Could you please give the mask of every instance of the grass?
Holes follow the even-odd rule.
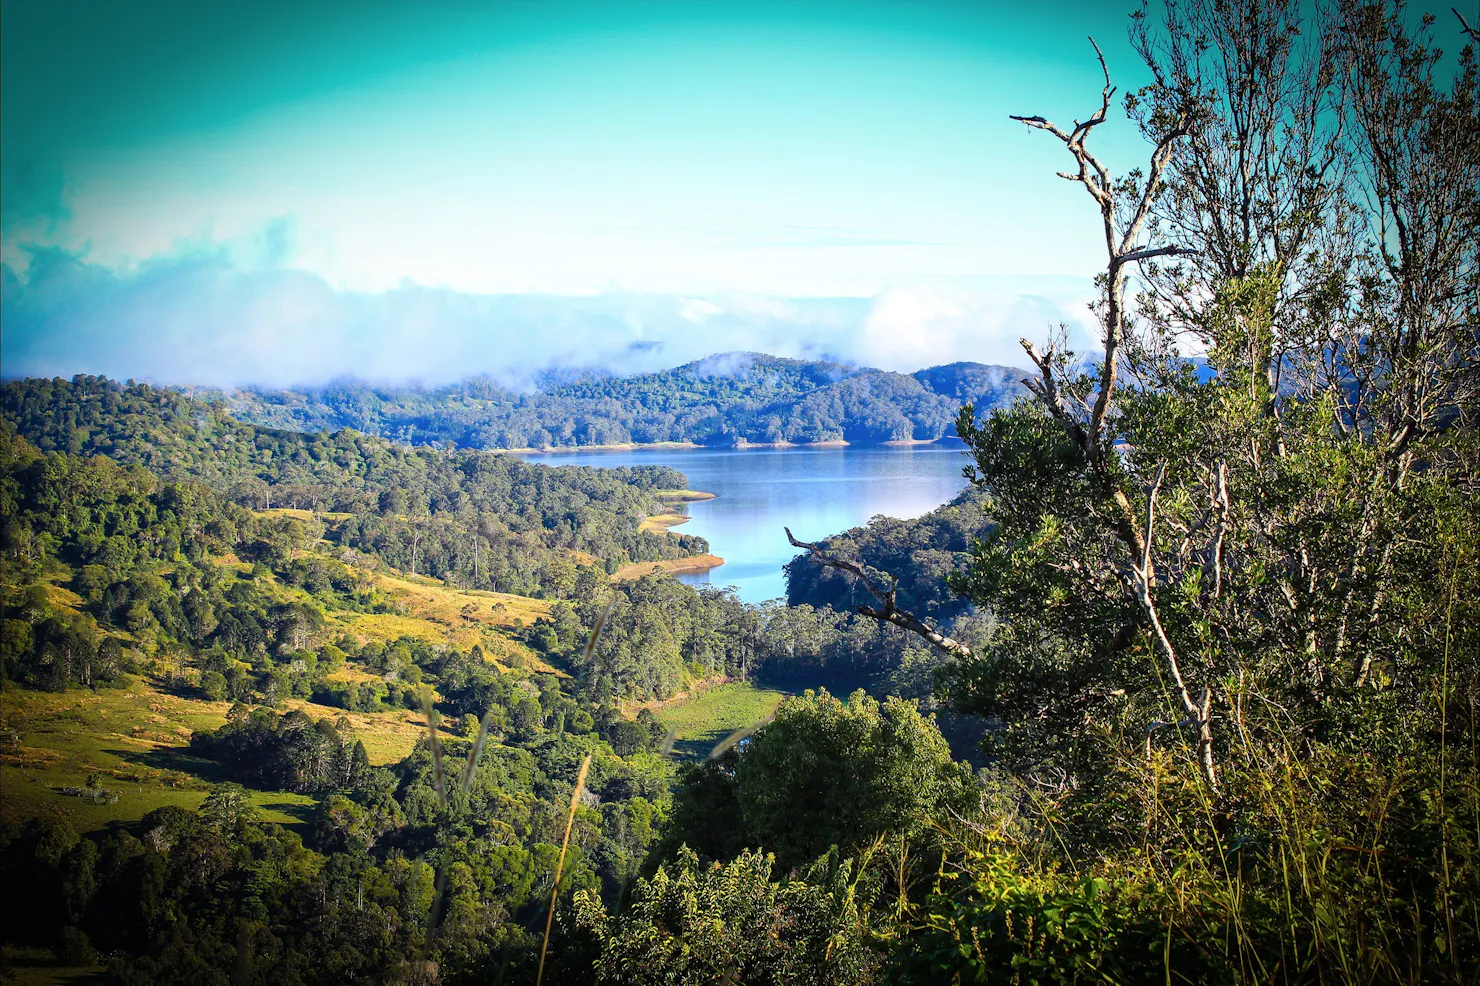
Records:
[[[335,613],[337,628],[367,641],[392,642],[404,636],[468,650],[477,644],[488,659],[506,668],[516,656],[523,659],[524,666],[536,671],[559,674],[528,647],[507,632],[519,625],[528,626],[550,614],[551,602],[491,591],[458,589],[429,578],[375,573],[371,577],[378,589],[388,594],[404,611],[392,614]]]
[[[719,742],[737,730],[755,725],[770,718],[788,692],[746,683],[734,682],[706,689],[681,700],[667,702],[653,710],[659,720],[675,734],[674,750],[683,759],[704,759]]]
[[[187,745],[193,731],[220,727],[231,705],[164,693],[146,681],[136,679],[125,688],[55,693],[11,688],[5,690],[0,732],[20,738],[0,749],[0,770],[4,770],[0,798],[7,819],[22,820],[39,816],[66,817],[80,831],[96,830],[118,822],[133,822],[159,807],[197,808],[220,777],[214,764],[190,756]],[[348,721],[350,731],[364,743],[372,764],[394,763],[409,753],[424,729],[421,713],[404,710],[366,714],[295,700],[285,703],[316,718]],[[312,797],[284,792],[252,791],[251,797],[264,821],[300,826],[307,820],[315,803]],[[85,786],[89,774],[98,774],[102,785],[120,796],[115,804],[96,804],[60,793],[64,786]]]
[[[663,501],[669,503],[683,503],[716,499],[716,494],[706,492],[684,489],[686,490],[655,490],[656,495]]]
[[[384,766],[398,762],[410,753],[425,730],[424,715],[418,711],[398,709],[375,713],[349,712],[343,709],[295,699],[284,703],[284,708],[302,710],[314,719],[328,719],[336,723],[347,720],[349,733],[364,744],[369,761],[375,766]]]
[[[408,604],[417,615],[443,623],[470,622],[480,626],[513,627],[518,620],[527,625],[550,614],[551,602],[521,596],[482,590],[467,590],[450,587],[439,581],[421,577],[396,576],[379,573],[372,576],[378,587],[395,598]]]
[[[303,521],[317,519],[328,522],[335,522],[351,518],[353,514],[344,512],[322,511],[316,513],[306,509],[277,507],[262,511],[253,511],[258,517],[286,517]]]
[[[706,554],[677,559],[658,561],[633,563],[619,568],[612,576],[613,581],[633,581],[655,572],[667,572],[672,574],[707,571],[723,564],[723,558],[710,554]]]
[[[4,980],[12,986],[59,986],[67,984],[102,983],[103,966],[63,966],[51,950],[6,945],[5,952],[11,964],[11,978]]]

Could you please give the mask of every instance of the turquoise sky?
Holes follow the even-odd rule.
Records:
[[[1007,121],[1009,112],[1041,112],[1066,122],[1094,109],[1100,77],[1085,35],[1097,36],[1122,87],[1142,81],[1126,42],[1128,4],[790,3],[132,4],[4,3],[0,92],[7,373],[98,368],[98,335],[115,326],[107,370],[166,357],[128,335],[154,306],[182,344],[211,352],[188,364],[128,367],[141,375],[199,374],[285,326],[383,346],[388,325],[409,338],[445,336],[495,372],[499,347],[510,364],[568,359],[559,347],[522,345],[548,315],[524,323],[507,314],[507,296],[610,298],[599,319],[566,317],[574,338],[598,322],[615,347],[679,358],[674,333],[730,315],[766,332],[728,328],[738,342],[783,343],[791,323],[797,355],[816,350],[883,363],[909,361],[915,332],[920,362],[1005,356],[1026,310],[1046,330],[1046,315],[1082,321],[1088,279],[1099,266],[1093,213],[1082,190],[1053,177],[1065,153],[1053,140]],[[1129,125],[1105,128],[1104,153],[1128,166],[1142,155]],[[281,373],[395,372],[392,366],[287,365]],[[811,322],[786,312],[810,299],[834,305]],[[435,377],[453,370],[417,364],[407,371]],[[59,312],[57,298],[71,294],[82,311]],[[214,294],[195,298],[205,269]],[[408,297],[418,325],[404,325]]]

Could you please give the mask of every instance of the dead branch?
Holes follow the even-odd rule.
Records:
[[[897,605],[897,586],[892,584],[887,590],[880,587],[860,565],[827,555],[818,544],[798,541],[787,526],[784,530],[791,545],[809,552],[812,558],[821,565],[839,570],[856,577],[880,605],[876,607],[863,605],[856,608],[860,614],[883,622],[887,622],[920,636],[939,650],[951,657],[969,659],[974,655],[969,646],[947,636],[907,611],[899,609]]]
[[[1480,30],[1471,26],[1463,15],[1459,12],[1457,8],[1451,8],[1453,12],[1460,22],[1462,31],[1475,43],[1480,44]]]
[[[1231,504],[1228,492],[1227,479],[1228,473],[1226,460],[1220,459],[1217,463],[1214,471],[1215,483],[1213,494],[1213,505],[1218,521],[1216,537],[1212,550],[1212,559],[1214,574],[1214,582],[1213,597],[1220,598],[1222,589],[1224,544],[1228,530],[1231,511]]]
[[[1163,626],[1153,591],[1156,582],[1153,555],[1153,538],[1157,497],[1166,473],[1166,463],[1162,462],[1148,491],[1143,553],[1140,562],[1131,564],[1135,585],[1135,595],[1169,670],[1177,697],[1184,709],[1198,726],[1199,737],[1198,750],[1205,778],[1212,789],[1217,790],[1217,777],[1212,755],[1210,717],[1211,709],[1211,692],[1205,689],[1201,702],[1194,701],[1184,678],[1178,655]]]

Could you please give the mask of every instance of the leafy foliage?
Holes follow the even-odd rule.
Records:
[[[774,880],[772,857],[749,851],[726,863],[703,867],[693,853],[684,849],[673,862],[637,884],[628,907],[614,916],[591,894],[578,895],[571,921],[569,951],[565,958],[571,980],[604,983],[666,982],[698,985],[722,980],[752,984],[860,984],[870,982],[880,959],[861,930],[856,880],[846,865],[829,874],[815,871],[805,879]]]
[[[708,858],[728,858],[744,847],[765,847],[785,867],[799,866],[833,849],[853,853],[885,835],[913,840],[924,836],[932,820],[969,807],[975,796],[971,768],[955,761],[934,723],[920,714],[913,704],[893,697],[882,703],[859,690],[845,703],[824,691],[784,700],[772,721],[720,758],[690,769],[677,794],[669,842],[687,844]]]

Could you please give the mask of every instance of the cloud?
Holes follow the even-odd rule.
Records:
[[[737,350],[800,358],[831,358],[904,371],[957,360],[1021,364],[1018,335],[1041,336],[1054,321],[1075,322],[1073,285],[1033,294],[1007,284],[983,291],[888,290],[875,298],[784,298],[739,294],[702,297],[626,292],[582,296],[477,294],[410,284],[377,293],[338,289],[316,274],[283,266],[287,228],[274,226],[252,251],[199,244],[131,268],[113,269],[58,248],[32,248],[24,266],[0,265],[0,353],[6,377],[93,373],[179,384],[289,386],[350,376],[379,381],[419,381],[430,385],[485,373],[513,386],[527,385],[548,368],[598,368],[617,373],[645,372]]]
[[[1031,292],[899,289],[882,292],[875,300],[852,349],[859,362],[891,369],[912,369],[962,360],[1019,366],[1025,359],[1019,343],[1020,338],[1041,339],[1050,327],[1068,325],[1072,344],[1082,349],[1089,345],[1089,287],[1059,284],[1044,291],[1044,285],[1023,285],[1038,289]]]
[[[712,378],[747,377],[754,364],[754,358],[750,353],[736,352],[729,352],[708,357],[699,362],[694,371],[695,375],[702,379]]]

